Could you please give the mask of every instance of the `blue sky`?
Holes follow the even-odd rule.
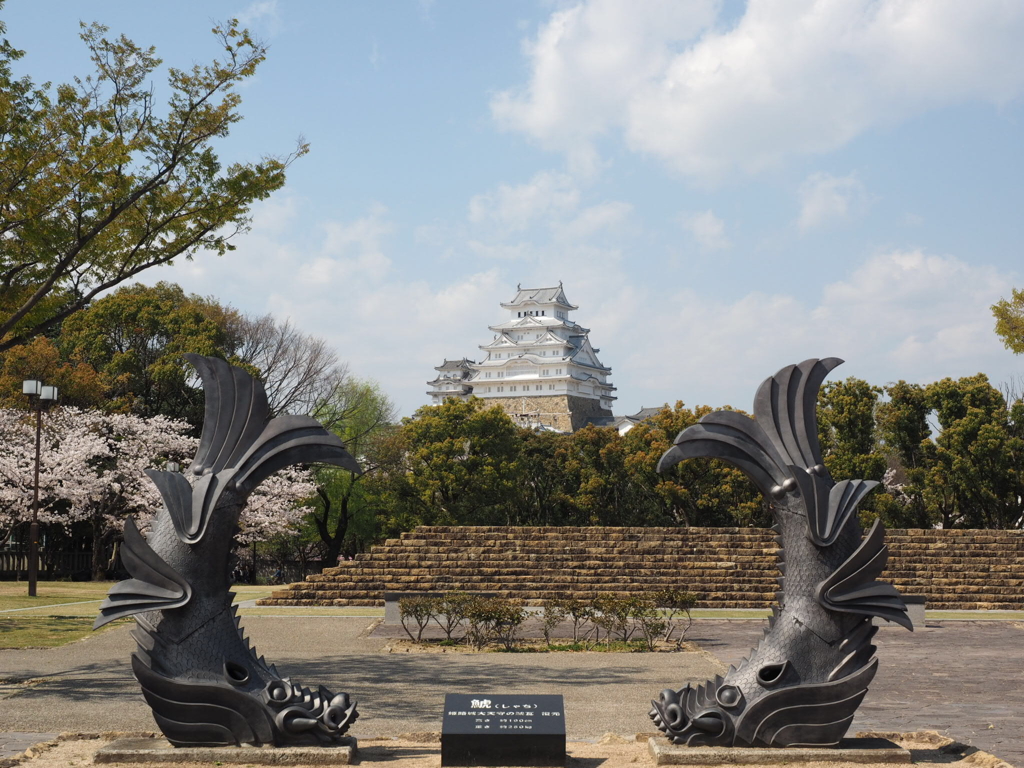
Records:
[[[225,161],[287,153],[301,134],[313,151],[293,165],[286,188],[255,208],[253,230],[223,259],[207,254],[148,274],[251,312],[271,312],[329,340],[357,376],[377,379],[406,416],[426,402],[425,383],[443,358],[475,357],[518,285],[541,287],[562,281],[618,389],[617,414],[667,402],[749,407],[758,381],[789,362],[834,354],[849,361],[834,376],[856,375],[877,384],[903,379],[919,382],[986,372],[995,384],[1022,379],[1024,360],[1005,350],[992,331],[991,304],[1024,284],[1024,103],[1024,5],[1016,0],[767,0],[594,0],[590,2],[339,2],[231,1],[9,0],[2,12],[12,44],[27,51],[20,68],[38,81],[65,82],[89,69],[77,22],[98,21],[142,44],[153,44],[167,65],[187,66],[216,56],[210,22],[237,16],[271,45],[269,58],[243,90],[245,119],[218,148]]]

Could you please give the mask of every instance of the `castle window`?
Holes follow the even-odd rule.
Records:
[[[535,390],[540,390],[542,389],[542,385],[538,384],[536,385],[535,386]]]
[[[553,390],[555,389],[555,385],[553,384],[549,384],[548,387],[549,390]]]
[[[515,386],[511,386],[509,390],[513,392],[517,390],[517,387]]]

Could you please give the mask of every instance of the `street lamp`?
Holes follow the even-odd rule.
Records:
[[[29,531],[28,596],[37,596],[38,554],[39,527],[38,522],[40,457],[42,412],[54,404],[59,396],[57,387],[43,385],[39,380],[24,380],[23,385],[23,392],[29,399],[29,405],[36,413],[36,430],[32,520]]]

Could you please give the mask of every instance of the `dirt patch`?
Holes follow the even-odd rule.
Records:
[[[589,647],[570,648],[562,646],[549,647],[544,641],[537,639],[524,639],[517,642],[514,650],[509,651],[492,646],[479,650],[464,642],[453,643],[449,644],[437,639],[425,639],[418,643],[404,638],[394,638],[381,648],[381,652],[386,653],[441,654],[447,653],[462,654],[495,653],[679,653],[683,652],[692,653],[701,651],[696,643],[685,642],[677,646],[675,642],[656,644],[654,651],[639,647],[619,647],[623,644],[613,645],[611,649],[606,649],[602,642]]]
[[[992,755],[965,746],[935,732],[897,733],[872,733],[856,734],[860,736],[879,736],[891,739],[911,751],[915,764],[955,763],[966,768],[1013,768],[1009,764]],[[654,765],[648,750],[647,733],[631,737],[609,733],[594,742],[568,742],[566,768],[634,768],[639,765]],[[388,768],[440,768],[439,734],[425,732],[406,735],[399,739],[365,738],[359,739],[359,752],[356,764],[388,763]],[[128,734],[62,734],[58,740],[46,743],[13,760],[0,764],[28,768],[63,768],[92,765],[94,752],[114,739]],[[809,762],[801,764],[801,768],[892,768],[892,765],[831,762]],[[165,768],[166,764],[133,764],[132,768]],[[184,768],[197,768],[210,763],[177,763]],[[779,768],[755,765],[744,768]]]

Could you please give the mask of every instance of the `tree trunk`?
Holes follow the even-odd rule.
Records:
[[[317,492],[324,506],[323,517],[314,515],[314,520],[320,537],[325,546],[325,567],[333,567],[337,564],[344,542],[349,522],[349,515],[348,508],[349,496],[345,495],[341,500],[337,523],[334,531],[330,531],[329,520],[332,503],[328,495],[322,488],[318,487]]]
[[[92,564],[91,568],[93,581],[103,581],[106,577],[105,565],[103,556],[104,552],[102,532],[102,516],[99,512],[95,512],[92,516]]]

